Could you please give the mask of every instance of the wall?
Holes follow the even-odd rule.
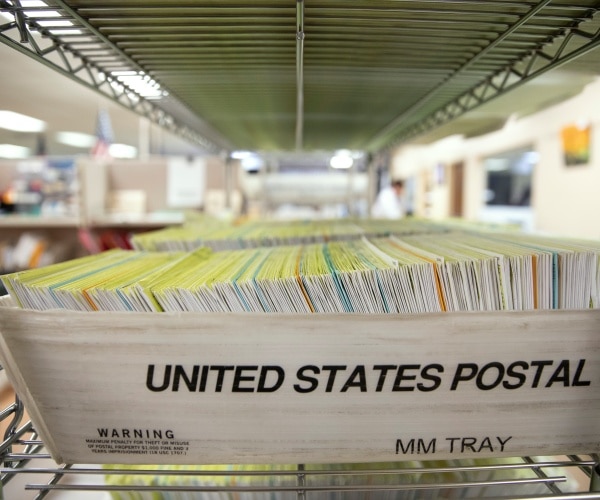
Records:
[[[600,98],[600,80],[587,86],[580,95],[533,115],[519,119],[509,120],[503,129],[493,133],[470,139],[451,137],[427,146],[407,146],[396,151],[392,161],[393,175],[406,178],[415,176],[420,186],[416,191],[415,214],[440,218],[447,217],[449,208],[447,185],[433,186],[425,201],[423,185],[425,178],[432,175],[436,165],[463,161],[465,165],[464,198],[463,210],[465,219],[478,220],[484,205],[485,176],[482,165],[484,157],[531,144],[540,155],[539,162],[534,172],[532,190],[533,225],[535,230],[540,232],[585,238],[600,238],[600,194]],[[592,127],[590,164],[568,167],[564,165],[560,132],[562,127],[580,121],[588,121]]]
[[[167,208],[167,169],[168,157],[153,157],[145,161],[131,160],[113,161],[109,163],[107,171],[108,179],[108,189],[120,189],[124,190],[133,189],[140,189],[145,191],[147,196],[147,212],[163,210]],[[224,189],[225,183],[224,173],[225,169],[225,162],[220,157],[205,157],[206,165],[206,189],[213,189],[217,188]]]
[[[95,162],[89,159],[83,160],[80,170],[80,175],[83,180],[84,190],[83,198],[86,204],[86,213],[93,216],[104,215],[110,203],[110,192],[117,190],[139,190],[145,194],[144,210],[149,213],[163,211],[174,207],[169,207],[167,198],[168,168],[169,157],[156,156],[143,160],[111,160],[107,162]],[[214,156],[208,156],[203,158],[206,165],[205,170],[205,189],[204,204],[208,203],[207,196],[211,191],[225,191],[225,176],[226,164],[221,158]]]

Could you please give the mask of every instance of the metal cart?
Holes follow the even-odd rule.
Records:
[[[56,464],[47,453],[32,424],[25,416],[23,404],[16,395],[15,401],[0,412],[0,419],[7,427],[0,449],[0,499],[21,498],[28,493],[28,498],[60,498],[64,492],[77,492],[77,498],[87,498],[95,492],[112,492],[118,498],[139,498],[127,495],[137,493],[156,494],[151,498],[270,498],[293,499],[350,498],[381,499],[485,498],[528,499],[539,498],[592,500],[600,498],[600,456],[526,457],[511,460],[503,459],[483,464],[464,461],[441,461],[417,464],[413,462],[382,464],[329,465],[316,467],[299,464],[292,467],[233,468],[170,468],[114,466],[108,469],[99,465]],[[25,486],[11,485],[18,476]],[[125,476],[130,479],[126,483],[117,479]],[[104,481],[110,475],[116,481]]]

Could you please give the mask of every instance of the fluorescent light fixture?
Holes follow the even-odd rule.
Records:
[[[74,147],[83,148],[91,148],[96,142],[96,137],[92,135],[83,133],[66,131],[56,133],[56,138],[57,142],[70,146]]]
[[[110,80],[110,86],[118,92],[121,93],[125,92],[124,91],[124,87],[118,82],[114,80]]]
[[[262,159],[257,155],[252,155],[241,159],[241,164],[242,168],[246,171],[257,171],[262,168],[264,163]]]
[[[163,92],[159,84],[143,72],[138,72],[130,70],[119,70],[119,71],[110,72],[112,76],[139,95],[148,99],[156,99],[163,96]]]
[[[0,128],[2,128],[19,132],[40,132],[46,129],[46,123],[43,121],[29,116],[6,110],[0,110]]]
[[[41,0],[21,0],[20,5],[24,8],[25,8],[48,7],[47,3]]]
[[[63,17],[62,16],[58,11],[52,10],[39,10],[35,11],[25,12],[26,16],[33,19],[38,18]]]
[[[83,33],[82,30],[78,29],[51,29],[50,28],[49,33],[55,35],[79,35]]]
[[[109,147],[109,153],[111,157],[118,158],[133,158],[137,157],[137,148],[135,147],[124,144],[111,144]]]
[[[64,19],[58,19],[56,20],[49,20],[37,21],[37,25],[38,24],[43,27],[66,27],[73,26],[73,23],[71,21]]]
[[[236,159],[243,160],[241,159],[248,158],[254,156],[254,153],[253,153],[249,151],[235,151],[230,154],[231,158]]]
[[[19,146],[10,144],[0,144],[0,157],[10,159],[24,159],[30,157],[30,149],[26,147]]]
[[[260,170],[264,165],[264,161],[262,157],[258,154],[254,152],[248,151],[234,151],[230,154],[230,158],[240,161],[240,165],[245,171],[254,172]]]
[[[352,167],[354,160],[350,151],[346,150],[341,150],[336,152],[336,153],[330,160],[330,166],[335,169],[348,169]]]

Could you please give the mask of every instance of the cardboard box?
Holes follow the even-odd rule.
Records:
[[[438,314],[411,316],[382,315],[180,314],[38,312],[2,307],[0,311],[0,359],[55,461],[71,463],[208,464],[219,463],[325,463],[598,453],[600,448],[600,310],[575,311]]]

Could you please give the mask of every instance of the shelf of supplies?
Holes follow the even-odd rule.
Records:
[[[182,224],[185,219],[184,214],[179,212],[157,212],[145,214],[123,214],[105,215],[92,218],[87,226],[93,228],[130,228],[141,227],[154,228]]]
[[[0,228],[15,228],[19,229],[40,228],[75,228],[81,225],[81,221],[79,217],[71,216],[43,216],[21,215],[14,215],[0,215]]]

